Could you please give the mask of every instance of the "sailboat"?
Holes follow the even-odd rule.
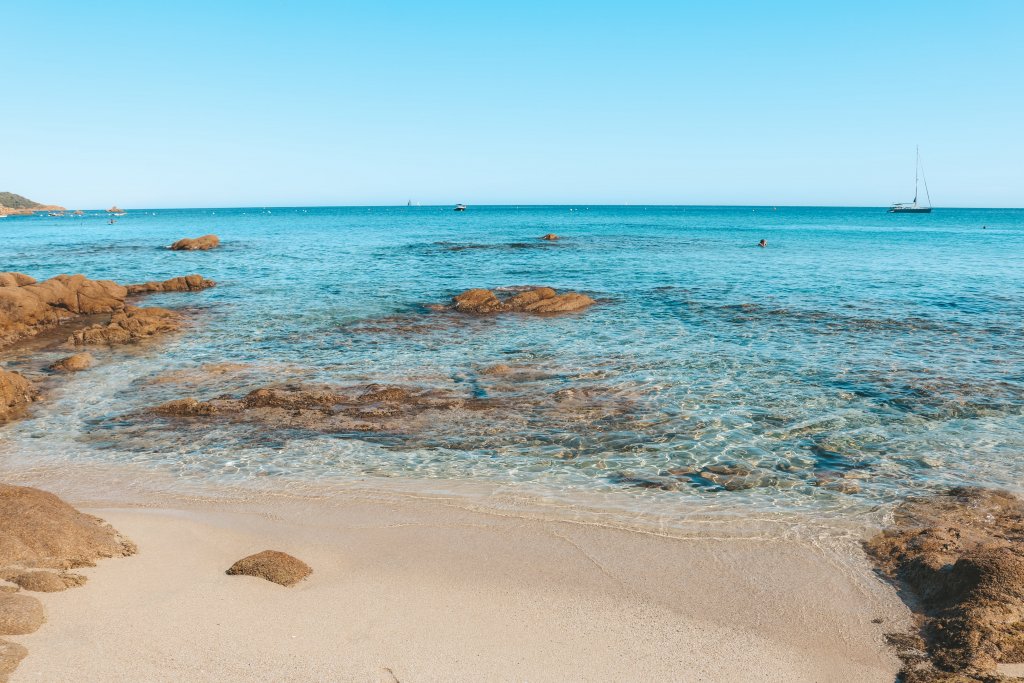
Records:
[[[918,146],[916,156],[915,179],[915,192],[913,201],[910,203],[895,203],[887,210],[891,213],[930,213],[932,209],[927,183],[920,160],[919,148]],[[927,205],[920,205],[918,202],[918,182],[919,176],[923,181],[926,193]]]

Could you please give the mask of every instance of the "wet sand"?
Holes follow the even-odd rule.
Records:
[[[852,538],[816,541],[814,528],[795,534],[765,534],[739,521],[707,525],[696,522],[691,534],[638,531],[470,505],[454,498],[422,495],[370,495],[339,492],[329,498],[270,496],[237,503],[197,499],[156,507],[88,507],[138,544],[138,555],[100,562],[82,588],[54,594],[36,594],[45,604],[49,622],[35,634],[15,638],[30,651],[10,681],[278,681],[343,680],[366,681],[480,680],[893,681],[900,664],[884,645],[883,634],[905,625],[908,613],[893,591],[875,576]],[[224,570],[242,556],[268,548],[289,552],[314,567],[312,577],[287,589],[257,578],[225,576]],[[81,507],[89,500],[67,498]]]

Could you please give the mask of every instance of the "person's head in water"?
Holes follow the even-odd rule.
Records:
[[[767,247],[767,243],[768,244],[766,239],[761,239],[758,244],[758,246],[763,248]]]

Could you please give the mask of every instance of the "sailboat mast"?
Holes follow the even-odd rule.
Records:
[[[918,196],[918,176],[920,164],[919,159],[919,144],[916,148],[915,175],[915,193],[913,201],[913,205],[917,206]]]

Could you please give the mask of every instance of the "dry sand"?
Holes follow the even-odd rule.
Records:
[[[27,681],[549,681],[600,680],[893,682],[899,663],[886,649],[882,634],[906,623],[907,613],[893,591],[874,576],[851,540],[834,544],[754,533],[728,523],[681,537],[473,508],[445,499],[403,495],[376,498],[341,493],[329,499],[293,499],[229,504],[197,501],[168,508],[90,508],[138,544],[140,553],[83,571],[90,577],[84,588],[37,596],[45,603],[49,622],[33,635],[14,638],[31,652],[11,677],[12,683]],[[236,559],[267,548],[287,551],[313,566],[313,576],[290,589],[256,578],[223,574]]]

